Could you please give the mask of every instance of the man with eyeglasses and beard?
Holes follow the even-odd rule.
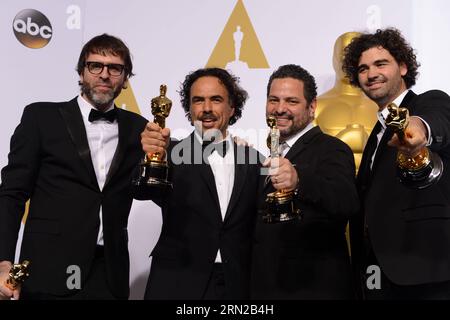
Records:
[[[77,68],[80,79],[81,94],[70,101],[61,103],[39,102],[25,107],[21,120],[12,137],[8,165],[1,171],[0,202],[0,299],[117,299],[127,299],[129,294],[129,263],[127,243],[127,223],[132,201],[130,188],[132,172],[143,154],[140,145],[140,134],[147,122],[142,116],[115,107],[114,100],[126,86],[128,80],[133,74],[129,49],[120,39],[103,33],[91,39],[82,49]],[[13,261],[19,230],[25,207],[25,203],[29,198],[30,204],[22,242],[20,262],[25,259],[30,261],[30,276],[22,285],[13,290],[4,285]]]

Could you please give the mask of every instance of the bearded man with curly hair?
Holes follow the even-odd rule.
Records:
[[[414,51],[397,29],[388,28],[374,32],[363,34],[353,40],[345,50],[343,69],[352,84],[361,88],[379,107],[378,120],[365,147],[357,180],[362,209],[359,215],[351,221],[352,262],[364,296],[368,299],[450,299],[450,171],[447,167],[450,163],[450,97],[442,91],[433,90],[417,95],[410,89],[416,82],[419,64]],[[423,189],[411,188],[398,180],[396,169],[396,156],[399,151],[409,156],[414,156],[425,147],[438,154],[443,162],[443,174],[437,183]],[[388,106],[392,103],[409,110],[410,118],[403,141],[386,126],[385,120],[389,113]]]

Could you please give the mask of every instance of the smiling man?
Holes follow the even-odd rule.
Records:
[[[148,197],[162,208],[163,222],[160,238],[151,254],[153,258],[145,295],[145,299],[211,299],[215,300],[228,299],[249,299],[250,264],[252,235],[257,211],[257,189],[259,177],[258,154],[253,148],[236,144],[226,129],[241,117],[247,94],[238,84],[238,79],[225,70],[217,68],[207,68],[194,71],[187,76],[180,90],[181,102],[187,117],[195,128],[191,135],[181,141],[169,141],[170,132],[168,128],[161,129],[156,123],[149,123],[142,135],[143,150],[149,155],[158,152],[166,155],[169,163],[169,178],[174,187],[163,195],[149,192]]]
[[[434,90],[417,95],[409,89],[415,84],[419,65],[413,50],[397,29],[389,28],[356,37],[345,50],[343,69],[353,85],[360,87],[379,107],[378,120],[364,150],[357,181],[362,204],[360,214],[351,220],[350,228],[352,256],[358,282],[367,299],[450,299],[450,173],[448,169],[450,150],[450,97],[442,91]],[[398,151],[414,156],[425,146],[438,153],[444,164],[443,174],[438,183],[421,190],[409,188],[398,180],[396,170],[396,156]],[[389,112],[387,106],[391,103],[407,109],[411,115],[404,142],[400,143],[396,134],[386,128],[385,120]],[[382,272],[377,275],[369,272],[374,265]],[[369,280],[378,277],[377,286]]]
[[[280,134],[281,157],[275,161],[280,162],[276,170],[270,171],[270,183],[265,184],[264,189],[260,197],[260,207],[264,206],[264,201],[269,193],[279,190],[291,191],[296,190],[294,198],[303,214],[302,219],[275,224],[265,224],[260,216],[257,221],[252,263],[252,299],[349,299],[353,297],[350,262],[345,235],[348,218],[358,210],[358,201],[354,178],[355,169],[354,158],[350,148],[338,139],[323,133],[319,127],[314,127],[313,123],[316,107],[316,84],[314,78],[304,69],[296,65],[283,65],[271,75],[267,88],[266,114],[276,118]],[[270,167],[272,159],[269,158],[264,165]]]
[[[114,107],[114,100],[126,86],[129,77],[133,75],[129,49],[119,38],[104,34],[93,38],[85,44],[80,54],[77,69],[81,94],[70,101],[57,103],[43,102],[31,104],[24,109],[22,118],[12,137],[8,164],[2,171],[0,193],[0,298],[46,299],[127,299],[129,292],[129,271],[127,223],[132,200],[131,193],[131,179],[133,170],[143,154],[139,142],[139,135],[147,122],[142,116]],[[21,287],[11,290],[4,285],[14,257],[18,233],[25,207],[25,202],[30,199],[29,212],[23,236],[20,261],[25,259],[30,261],[30,276]]]

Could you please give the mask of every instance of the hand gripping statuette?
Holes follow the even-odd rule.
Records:
[[[168,179],[168,166],[167,162],[159,152],[157,152],[150,155],[146,155],[139,165],[139,174],[133,181],[133,186],[138,199],[140,194],[146,194],[149,189],[164,189],[172,187],[172,183]],[[165,128],[165,120],[169,115],[172,105],[172,101],[166,97],[167,87],[166,85],[160,85],[160,95],[151,100],[151,111],[154,116],[154,123],[157,123],[161,128]]]
[[[442,160],[438,154],[430,151],[427,147],[424,147],[418,154],[412,157],[398,151],[396,162],[397,168],[397,176],[404,185],[411,188],[419,189],[423,189],[439,181],[443,171],[443,164]],[[389,114],[386,120],[386,125],[396,133],[400,141],[400,142],[404,141],[405,131],[409,123],[409,111],[405,108],[400,108],[393,103],[388,105]]]
[[[9,289],[14,290],[25,281],[26,277],[27,279],[29,275],[28,269],[29,269],[30,262],[24,259],[23,263],[19,264],[14,264],[11,268],[9,272],[9,278],[7,279],[5,284]]]
[[[263,221],[267,223],[276,223],[285,222],[301,218],[301,211],[298,207],[294,198],[296,196],[296,191],[277,190],[277,191],[268,194],[265,201],[265,207],[263,210]],[[280,132],[276,124],[276,118],[270,115],[267,119],[267,123],[270,128],[270,132],[267,141],[267,145],[270,150],[271,164],[271,169],[277,169],[276,160],[280,158],[279,145]]]

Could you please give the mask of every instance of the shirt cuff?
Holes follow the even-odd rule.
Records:
[[[428,123],[422,118],[418,116],[412,116],[421,120],[424,124],[427,130],[427,138],[428,138],[426,146],[430,146],[432,144],[433,140],[432,138],[431,129]]]

